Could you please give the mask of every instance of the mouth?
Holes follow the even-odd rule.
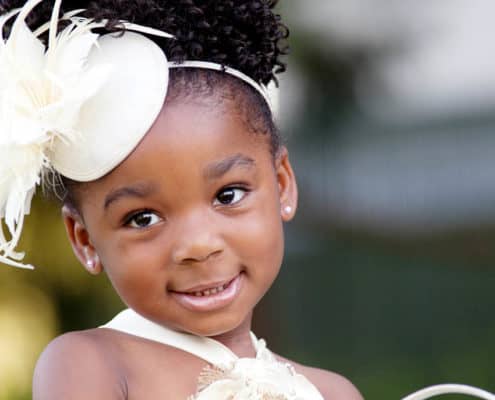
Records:
[[[221,292],[226,289],[225,288],[229,286],[230,282],[223,284],[212,288],[199,291],[199,290],[191,292],[185,292],[185,294],[192,295],[197,296],[195,297],[200,297],[213,295],[217,293]]]
[[[240,291],[243,279],[241,274],[239,274],[231,280],[207,285],[200,285],[181,292],[177,291],[171,291],[172,296],[184,307],[192,311],[213,311],[227,306],[235,300]]]

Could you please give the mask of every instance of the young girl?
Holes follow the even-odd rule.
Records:
[[[41,355],[34,374],[34,400],[83,399],[244,399],[357,400],[363,398],[349,381],[334,373],[304,366],[271,353],[250,331],[253,309],[274,281],[281,265],[283,252],[283,222],[293,219],[297,203],[297,187],[286,148],[281,145],[273,120],[270,97],[265,88],[283,68],[281,42],[288,32],[273,10],[274,1],[264,0],[83,0],[2,1],[4,39],[0,48],[0,170],[0,212],[11,233],[10,241],[0,234],[0,261],[23,268],[22,255],[14,251],[36,184],[64,183],[63,219],[75,254],[90,274],[105,273],[128,308],[103,327],[64,335],[54,340]]]

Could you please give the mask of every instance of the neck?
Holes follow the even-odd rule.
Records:
[[[256,351],[253,345],[250,334],[251,328],[252,312],[246,318],[239,326],[232,330],[212,337],[211,338],[223,344],[235,353],[239,357],[255,357]]]

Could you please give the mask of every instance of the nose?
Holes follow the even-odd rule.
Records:
[[[222,253],[224,246],[224,242],[220,234],[218,225],[205,215],[198,213],[194,213],[177,221],[178,227],[175,236],[174,244],[172,252],[172,256],[174,264],[187,264],[206,261],[211,258]]]

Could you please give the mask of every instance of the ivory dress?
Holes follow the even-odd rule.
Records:
[[[202,337],[180,332],[164,327],[142,317],[131,309],[123,311],[102,327],[111,329],[165,344],[192,354],[210,363],[198,377],[198,392],[188,400],[323,400],[322,396],[315,386],[304,376],[296,372],[290,364],[278,361],[268,349],[264,340],[258,339],[251,331],[251,336],[256,352],[256,358],[239,358],[228,348],[219,342],[207,337]]]

